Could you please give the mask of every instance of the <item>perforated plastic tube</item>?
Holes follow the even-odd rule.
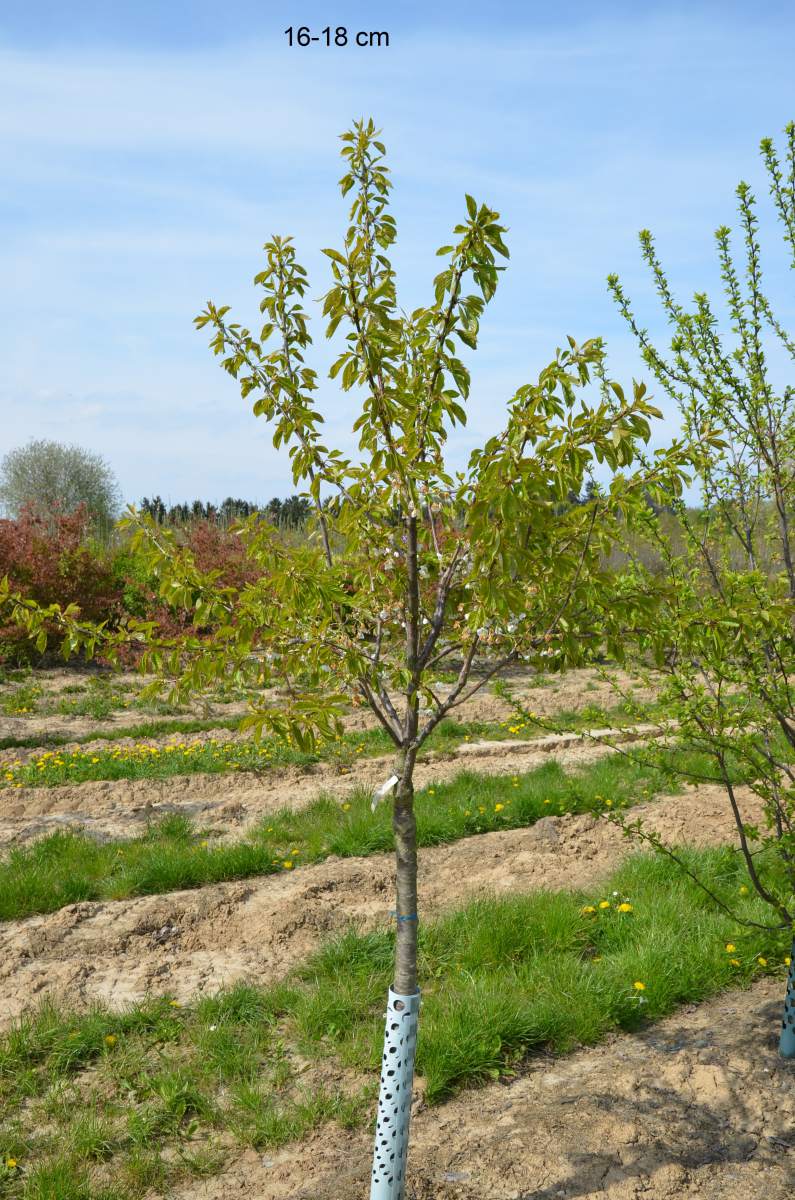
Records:
[[[779,1045],[779,1051],[782,1057],[789,1059],[795,1059],[795,940],[794,938],[791,954],[782,1026]]]
[[[420,995],[400,995],[389,989],[371,1185],[370,1200],[403,1200],[404,1194],[414,1067]]]

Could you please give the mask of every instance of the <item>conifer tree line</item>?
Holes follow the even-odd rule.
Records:
[[[192,502],[184,502],[167,505],[159,494],[150,498],[145,496],[141,501],[139,510],[160,525],[181,525],[196,521],[210,521],[222,526],[227,526],[237,520],[246,519],[258,513],[277,525],[295,528],[303,525],[311,511],[310,502],[304,497],[294,495],[284,500],[274,497],[265,505],[239,498],[227,497],[218,505],[196,499]]]

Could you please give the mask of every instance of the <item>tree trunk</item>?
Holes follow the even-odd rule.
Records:
[[[779,1050],[782,1057],[789,1059],[795,1059],[795,939],[794,937],[790,954],[790,962],[782,1028],[779,1045]]]
[[[413,787],[411,780],[406,783],[401,779],[394,802],[393,821],[396,861],[396,920],[397,926],[395,960],[394,990],[401,995],[413,995],[417,990],[417,858]]]
[[[396,941],[394,982],[389,991],[370,1194],[371,1200],[404,1200],[419,1002],[417,983],[417,870],[416,827],[413,804],[412,763],[402,765],[402,773],[394,801],[393,822],[396,857]]]

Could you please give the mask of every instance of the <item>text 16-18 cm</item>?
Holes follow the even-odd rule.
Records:
[[[284,32],[289,45],[305,47],[315,44],[329,47],[333,46],[342,47],[349,45],[355,45],[361,47],[388,47],[390,43],[389,32],[365,31],[349,32],[345,26],[334,27],[328,26],[315,35],[308,26],[294,27],[290,26]]]

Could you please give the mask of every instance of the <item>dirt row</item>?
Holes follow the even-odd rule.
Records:
[[[137,836],[149,822],[176,812],[188,817],[211,836],[221,839],[239,838],[266,816],[286,807],[299,808],[308,804],[322,792],[341,798],[357,785],[372,791],[392,773],[392,756],[358,759],[343,773],[336,763],[321,762],[300,768],[266,768],[260,773],[191,774],[164,779],[94,781],[55,787],[8,788],[0,792],[0,838],[5,845],[21,844],[61,829],[84,829],[93,836],[104,839]],[[418,763],[414,776],[417,787],[449,780],[464,769],[493,774],[525,772],[553,757],[567,768],[586,764],[611,751],[609,746],[641,741],[657,728],[643,725],[627,730],[593,730],[588,734],[556,734],[528,740],[465,743],[450,751],[426,754]]]
[[[546,678],[541,683],[524,669],[516,669],[505,676],[512,693],[540,717],[545,719],[565,710],[578,711],[589,705],[608,707],[618,703],[618,694],[597,669],[585,668]],[[38,735],[55,734],[69,738],[93,735],[98,739],[122,727],[157,720],[134,710],[121,710],[101,722],[87,716],[55,714],[18,716],[0,716],[0,738],[27,738]],[[515,715],[515,709],[485,688],[455,712],[456,719],[491,721],[507,719]],[[241,716],[249,709],[245,701],[225,703],[195,700],[184,719]],[[43,699],[58,698],[69,683],[84,682],[85,676],[67,669],[38,673],[35,681],[43,687]],[[637,701],[650,700],[654,694],[651,690],[620,671],[613,671],[611,677],[616,686],[631,692]],[[368,709],[353,710],[344,721],[351,730],[375,727],[375,719]],[[125,675],[112,680],[139,687],[148,681],[145,677]],[[440,683],[435,689],[437,695],[444,696],[452,685]],[[274,699],[277,693],[263,692],[263,699]]]

